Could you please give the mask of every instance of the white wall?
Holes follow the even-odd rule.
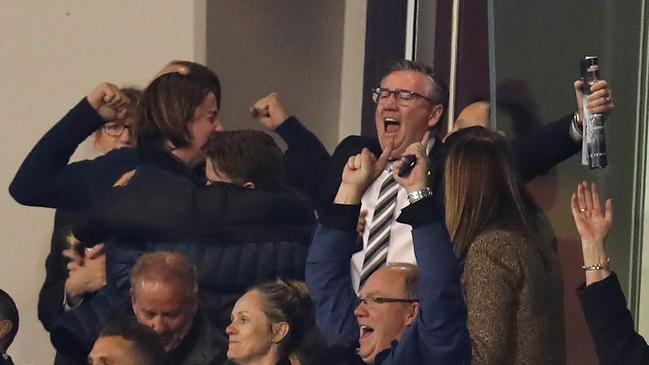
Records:
[[[366,20],[367,14],[367,0],[349,0],[345,2],[343,48],[340,93],[340,101],[338,141],[350,135],[359,135],[361,131],[362,102],[358,96],[362,97],[365,54]]]
[[[224,90],[221,120],[226,128],[262,128],[257,122],[248,115],[248,109],[255,101],[273,91],[278,92],[282,102],[290,113],[295,115],[320,138],[324,145],[331,150],[337,145],[340,138],[360,131],[366,4],[366,0],[296,0],[256,1],[251,0],[229,1],[222,0],[207,2],[207,62],[220,76]]]
[[[21,315],[20,331],[9,351],[17,364],[49,364],[54,356],[49,340],[36,315],[37,294],[44,277],[44,260],[48,252],[53,213],[49,209],[23,207],[14,202],[7,193],[7,188],[21,161],[42,134],[72,106],[101,81],[108,80],[120,84],[144,85],[160,66],[172,59],[205,59],[200,45],[204,42],[204,34],[195,35],[195,27],[204,29],[204,1],[185,0],[136,1],[86,1],[80,0],[32,1],[7,0],[1,2],[0,21],[0,68],[2,75],[0,85],[0,220],[1,224],[0,287],[10,293],[16,301]],[[195,22],[195,8],[200,17]],[[85,147],[86,153],[92,149]]]

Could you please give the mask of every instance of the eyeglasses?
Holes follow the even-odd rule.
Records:
[[[373,101],[378,104],[382,104],[386,102],[389,98],[391,94],[394,94],[397,104],[404,106],[408,106],[412,104],[416,98],[421,98],[432,103],[436,102],[432,99],[422,95],[410,90],[400,89],[396,89],[380,88],[380,87],[372,90],[371,96]]]
[[[129,125],[126,125],[122,123],[118,122],[109,122],[105,124],[104,123],[103,129],[107,135],[114,137],[118,137],[122,135],[125,129],[128,129],[130,133],[132,133],[132,129],[134,126],[133,124]]]
[[[357,297],[358,305],[363,304],[370,306],[393,303],[414,303],[420,301],[417,299],[390,298],[384,297],[368,296],[363,298]]]

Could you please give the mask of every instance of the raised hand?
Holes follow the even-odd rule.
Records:
[[[252,117],[257,119],[261,123],[270,130],[274,131],[290,117],[280,102],[278,94],[275,92],[271,92],[270,94],[256,101],[250,109],[250,113]]]
[[[130,101],[128,97],[115,85],[107,82],[103,82],[94,89],[87,97],[87,99],[90,104],[99,114],[104,120],[109,121],[117,119],[122,119],[126,117],[127,107]]]
[[[612,224],[612,202],[610,198],[606,201],[604,206],[601,206],[598,188],[595,184],[590,184],[583,182],[577,186],[577,191],[571,196],[571,208],[573,217],[578,231],[581,237],[582,241],[603,243],[610,231]]]
[[[611,113],[614,109],[614,103],[612,98],[612,94],[607,82],[604,80],[599,80],[590,87],[591,93],[588,98],[588,108],[591,113]],[[583,105],[583,93],[584,81],[578,80],[574,82],[575,93],[578,105],[578,111],[583,119],[582,111]]]
[[[408,176],[403,177],[399,177],[398,172],[405,162],[403,157],[394,163],[392,171],[396,181],[405,188],[407,192],[418,191],[428,187],[428,159],[426,153],[426,149],[429,140],[430,132],[426,132],[421,141],[412,144],[406,148],[404,155],[414,155],[416,158],[416,164]]]
[[[344,168],[340,186],[334,202],[340,204],[359,204],[364,193],[369,186],[382,172],[385,168],[392,150],[391,145],[384,150],[378,159],[365,147],[360,154],[350,156]]]
[[[611,198],[607,200],[604,206],[601,207],[599,193],[596,185],[583,182],[577,186],[577,192],[572,195],[571,200],[571,210],[576,226],[581,238],[582,250],[584,264],[586,284],[588,285],[602,280],[609,276],[610,272],[608,267],[609,261],[604,245],[612,225],[612,203]]]

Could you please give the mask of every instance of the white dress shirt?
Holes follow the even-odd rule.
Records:
[[[396,222],[403,208],[409,204],[406,190],[401,186],[399,186],[392,221],[390,228],[390,236],[387,257],[387,263],[394,262],[417,264],[415,256],[411,232],[411,226]],[[355,253],[352,257],[351,262],[351,267],[352,283],[355,291],[358,292],[360,279],[370,228],[372,225],[374,210],[378,202],[381,184],[386,178],[388,174],[392,174],[391,164],[389,164],[379,177],[370,185],[364,194],[361,201],[361,210],[367,210],[366,222],[365,229],[362,236],[363,242],[363,250]],[[431,150],[436,140],[432,139],[428,142],[427,151]]]

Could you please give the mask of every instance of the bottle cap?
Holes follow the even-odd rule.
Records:
[[[585,56],[580,62],[581,76],[585,79],[589,79],[594,77],[599,79],[599,63],[598,56]]]

